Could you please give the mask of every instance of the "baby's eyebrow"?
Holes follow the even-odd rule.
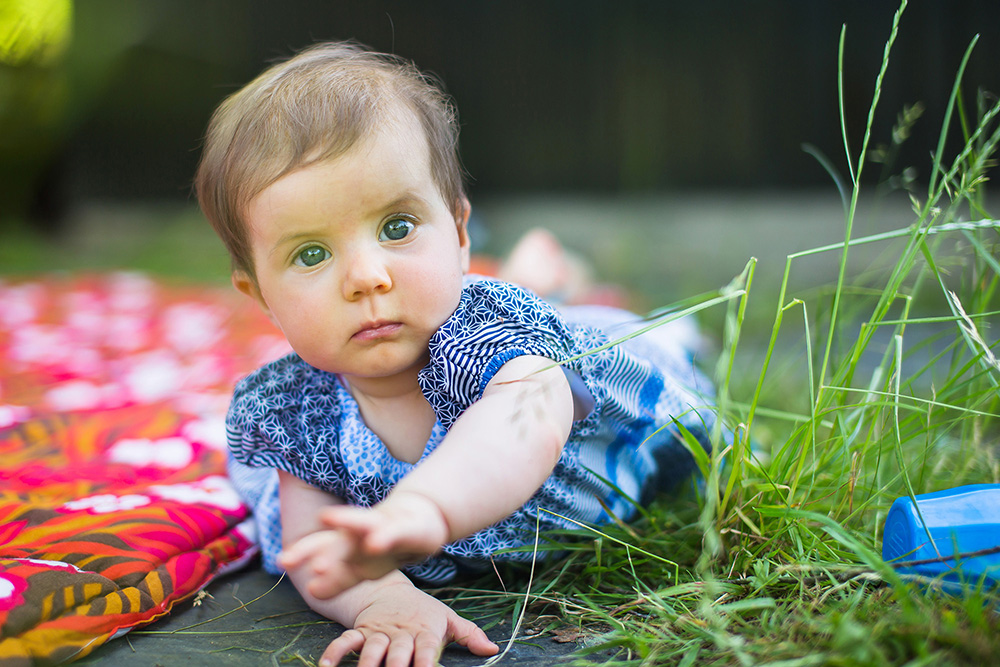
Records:
[[[415,205],[426,206],[426,202],[424,198],[414,193],[405,193],[379,209],[382,211],[388,212],[396,209],[410,207]]]
[[[273,255],[287,245],[302,239],[310,238],[314,238],[320,233],[313,230],[307,230],[305,231],[291,232],[280,237],[274,244],[271,249],[269,254]]]

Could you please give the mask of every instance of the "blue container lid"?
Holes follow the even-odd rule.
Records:
[[[958,487],[916,496],[916,506],[910,497],[898,497],[891,507],[885,523],[882,551],[883,560],[907,562],[947,557],[1000,547],[1000,484],[979,484]],[[900,572],[935,578],[940,577],[946,581],[976,584],[985,574],[988,586],[996,584],[1000,578],[1000,552],[986,555],[953,559],[898,568]],[[916,510],[918,506],[924,522]]]

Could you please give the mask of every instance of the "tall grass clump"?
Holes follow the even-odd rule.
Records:
[[[847,175],[842,183],[832,160],[820,157],[838,183],[844,203],[844,241],[788,255],[757,379],[738,378],[744,315],[754,294],[754,259],[732,285],[687,310],[721,304],[727,309],[724,341],[717,370],[718,408],[728,429],[716,433],[711,456],[692,446],[701,474],[695,487],[658,500],[637,522],[596,530],[581,528],[568,558],[536,566],[529,595],[515,598],[518,611],[529,609],[528,631],[556,630],[558,636],[588,636],[590,659],[637,665],[993,664],[1000,652],[996,594],[983,582],[969,582],[965,595],[945,595],[933,581],[911,581],[881,559],[881,529],[893,499],[966,484],[1000,481],[997,455],[1000,369],[996,351],[999,222],[986,211],[985,184],[1000,139],[999,104],[980,93],[974,109],[966,108],[962,79],[975,39],[961,60],[931,162],[926,191],[909,190],[913,221],[908,227],[876,235],[862,234],[866,202],[862,185],[880,96],[906,0],[894,16],[860,146],[851,142],[841,109]],[[791,272],[827,252],[840,256],[836,282],[823,290],[796,291]],[[848,272],[851,250],[866,244],[882,244],[890,260],[859,277]],[[466,590],[457,596],[473,606],[491,596]],[[841,92],[845,35],[840,38]],[[786,345],[789,336],[800,339],[801,347]],[[910,109],[899,119],[914,122]]]

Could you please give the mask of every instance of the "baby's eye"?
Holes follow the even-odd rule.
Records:
[[[294,263],[299,266],[310,267],[314,266],[325,260],[331,256],[327,250],[319,246],[309,246],[300,251],[295,258]]]
[[[382,228],[379,234],[379,241],[397,241],[403,239],[413,230],[414,226],[413,222],[404,218],[393,218],[387,222]]]

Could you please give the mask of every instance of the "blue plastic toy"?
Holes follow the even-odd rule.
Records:
[[[886,519],[883,539],[882,554],[884,560],[902,562],[924,561],[948,557],[946,561],[918,563],[897,568],[899,572],[940,579],[946,590],[955,592],[956,584],[975,586],[985,574],[984,588],[991,588],[1000,582],[1000,484],[980,484],[953,488],[915,496],[916,506],[910,497],[896,498]],[[996,552],[975,556],[953,557],[991,549]],[[918,516],[917,505],[924,521]]]

